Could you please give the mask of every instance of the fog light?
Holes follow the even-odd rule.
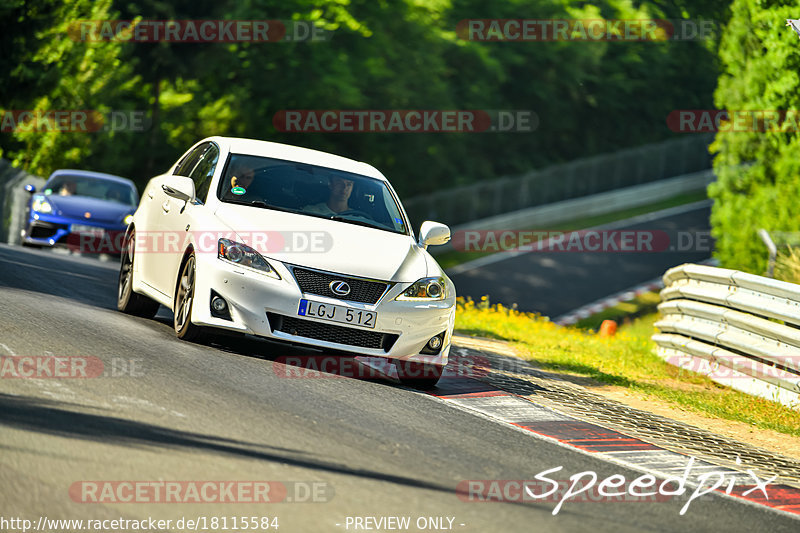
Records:
[[[224,313],[227,309],[227,302],[222,298],[217,296],[212,299],[211,303],[212,309],[218,313]]]
[[[211,316],[231,321],[232,319],[229,306],[226,300],[219,295],[216,291],[212,290],[211,292],[210,307]]]
[[[436,350],[441,346],[442,342],[441,338],[439,336],[435,336],[430,339],[427,344],[428,347],[433,350]]]

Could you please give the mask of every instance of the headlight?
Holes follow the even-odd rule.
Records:
[[[277,279],[281,279],[279,275],[261,255],[253,249],[241,243],[225,239],[219,239],[218,244],[218,258],[235,264],[263,272]]]
[[[446,285],[443,277],[430,277],[420,279],[407,288],[403,293],[396,298],[396,300],[442,300],[446,298]]]
[[[45,197],[41,196],[34,197],[32,204],[32,210],[45,214],[51,213],[53,210],[51,204],[47,201]]]
[[[128,225],[133,221],[133,214],[129,214],[125,216],[123,220],[123,224]]]

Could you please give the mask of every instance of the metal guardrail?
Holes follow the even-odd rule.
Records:
[[[24,210],[30,195],[23,188],[25,184],[33,184],[38,188],[44,184],[45,180],[12,166],[8,161],[0,159],[0,241],[15,244],[20,242],[20,232],[24,223]]]
[[[713,135],[698,134],[576,160],[529,172],[521,176],[492,179],[413,197],[403,202],[415,228],[424,220],[436,220],[452,226],[523,209],[656,181],[711,169],[711,159],[707,146],[713,139]]]
[[[676,366],[704,374],[718,382],[748,393],[776,401],[793,408],[800,409],[800,285],[733,270],[692,264],[686,264],[668,270],[663,277],[665,288],[661,291],[662,303],[658,306],[662,317],[655,325],[659,332],[653,335],[658,355]]]

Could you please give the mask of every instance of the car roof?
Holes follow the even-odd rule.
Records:
[[[92,171],[72,169],[58,169],[52,173],[48,179],[48,181],[54,178],[65,175],[112,181],[130,186],[135,188],[134,182],[130,179],[114,175]]]
[[[286,144],[250,139],[218,136],[204,139],[204,141],[211,141],[227,146],[232,153],[274,158],[316,165],[368,176],[384,181],[389,181],[376,168],[366,163],[321,151]]]

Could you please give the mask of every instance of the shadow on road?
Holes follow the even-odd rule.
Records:
[[[0,394],[0,424],[8,427],[68,438],[89,440],[108,444],[128,446],[146,445],[177,449],[181,448],[260,460],[328,472],[381,481],[449,493],[453,493],[454,488],[407,477],[362,469],[354,469],[343,465],[290,456],[300,451],[261,445],[215,436],[183,431],[114,417],[62,409],[60,403],[34,398]]]

